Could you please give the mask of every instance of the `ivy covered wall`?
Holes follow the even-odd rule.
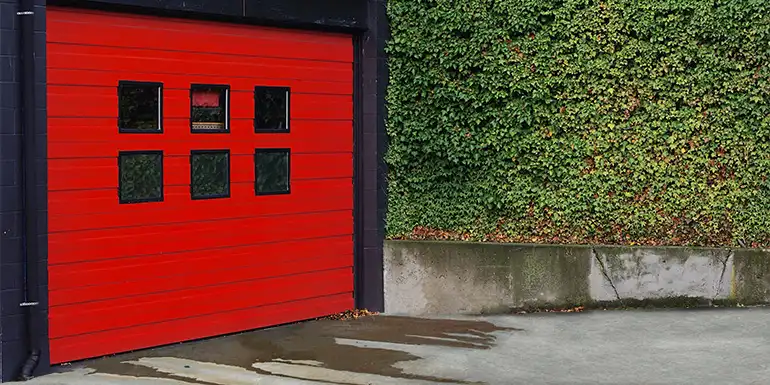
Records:
[[[388,231],[390,238],[429,237],[528,242],[769,246],[770,242],[770,64],[770,1],[756,0],[389,0],[388,7],[392,36],[388,46],[390,77],[388,94],[389,174]]]

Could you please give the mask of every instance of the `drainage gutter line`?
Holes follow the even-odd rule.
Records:
[[[37,214],[38,216],[36,160],[35,103],[34,0],[19,0],[17,15],[19,21],[20,49],[20,72],[19,97],[21,110],[22,162],[22,212],[24,225],[23,236],[24,257],[23,262],[23,302],[18,305],[24,309],[26,335],[27,358],[19,371],[18,380],[27,380],[31,378],[40,358],[40,348],[39,333],[34,329],[36,313],[36,309],[39,304],[38,294],[39,280],[38,274],[39,259],[38,236],[37,231],[38,227]]]

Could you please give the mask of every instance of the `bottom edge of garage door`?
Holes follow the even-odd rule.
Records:
[[[300,301],[239,310],[230,312],[145,325],[127,329],[120,329],[50,340],[50,348],[51,364],[58,364],[119,353],[205,338],[311,319],[337,313],[352,308],[354,300],[351,292],[337,295],[321,297]]]

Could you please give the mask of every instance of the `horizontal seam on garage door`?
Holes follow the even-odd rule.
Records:
[[[352,291],[344,291],[326,294],[326,295],[307,297],[294,300],[261,304],[257,306],[251,306],[218,312],[213,312],[195,315],[195,316],[171,318],[156,322],[148,322],[124,327],[104,329],[91,332],[74,334],[58,337],[50,338],[53,340],[73,337],[110,331],[130,329],[147,325],[160,324],[167,322],[182,320],[187,319],[192,319],[217,314],[224,314],[249,309],[253,309],[267,306],[271,306],[292,303],[297,303],[309,300],[320,298],[330,297],[348,293],[354,293]]]
[[[140,51],[163,52],[174,52],[209,55],[214,54],[225,57],[244,58],[256,58],[279,59],[303,61],[333,63],[341,63],[348,64],[352,61],[344,60],[327,60],[319,59],[284,56],[258,55],[239,54],[227,53],[212,51],[201,51],[179,50],[168,49],[150,48],[138,46],[107,45],[101,44],[90,44],[67,42],[63,42],[49,41],[48,44],[79,46],[101,47],[105,48],[128,49]],[[313,43],[320,45],[319,43]]]
[[[156,222],[150,225],[137,225],[121,226],[101,227],[89,229],[72,230],[52,231],[46,234],[74,233],[97,230],[105,230],[122,229],[138,227],[174,225],[183,224],[193,224],[219,222],[256,218],[275,218],[300,215],[313,214],[340,213],[350,211],[353,209],[342,209],[326,210],[302,212],[297,212],[278,214],[252,215],[239,217],[229,217],[225,218],[175,222]],[[82,216],[88,216],[94,214],[85,214]],[[71,215],[67,217],[78,216],[76,215]]]
[[[251,76],[246,76],[228,75],[227,78],[238,79],[255,79],[262,80],[266,79],[273,80],[292,80],[310,83],[331,83],[348,85],[351,82],[343,80],[310,80],[290,78],[282,78]],[[109,73],[125,73],[126,71],[106,69],[83,69],[67,67],[59,67],[51,66],[46,68],[50,70],[73,71],[83,71]],[[161,73],[145,71],[131,71],[132,74],[139,75],[148,75],[167,74],[165,73]],[[222,75],[212,74],[185,74],[188,75],[210,77],[223,77]],[[173,73],[167,73],[174,75],[180,75]]]
[[[164,254],[176,254],[194,251],[211,251],[237,247],[284,243],[306,240],[335,238],[345,236],[352,236],[352,233],[344,233],[340,234],[328,235],[320,237],[298,238],[294,238],[290,240],[284,240],[264,242],[253,243],[233,245],[229,245],[221,247],[207,248],[202,248],[198,249],[177,251],[158,253],[143,254],[117,257],[113,258],[105,258],[93,261],[124,260],[133,258],[150,256]],[[49,265],[54,266],[60,266],[78,264],[90,262],[89,260],[59,263],[51,262],[49,258]]]
[[[153,291],[139,294],[122,295],[118,297],[113,297],[55,305],[51,305],[51,308],[71,306],[88,303],[106,302],[120,298],[134,298],[156,294],[168,293],[191,289],[198,289],[223,286],[246,282],[254,282],[262,280],[322,272],[339,270],[347,268],[352,268],[352,253],[344,255],[350,257],[350,265],[342,266],[329,269],[328,268],[306,271],[299,273],[271,275],[257,278],[247,279],[242,279],[230,281],[225,281],[213,284],[194,286],[186,286],[182,289]],[[234,268],[222,269],[213,269],[209,272],[220,274],[224,272],[248,268],[263,266],[272,266],[256,264]],[[136,280],[119,282],[106,284],[80,286],[76,288],[96,288],[103,286],[119,284],[131,282],[140,282],[151,281],[154,279],[147,279],[145,280]],[[308,262],[332,258],[326,255],[325,257],[305,258],[281,261],[287,264],[304,261]],[[202,274],[200,273],[192,273],[188,274],[183,274],[164,276],[157,276],[152,278],[176,278]],[[50,291],[61,291],[75,289],[73,288],[55,289]]]

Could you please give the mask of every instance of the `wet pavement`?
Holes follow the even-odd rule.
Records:
[[[315,321],[109,357],[62,367],[63,372],[34,379],[26,383],[41,385],[150,385],[204,385],[373,384],[593,384],[770,384],[770,308],[723,310],[603,311],[574,314],[549,314],[431,319],[378,316],[349,321]]]

